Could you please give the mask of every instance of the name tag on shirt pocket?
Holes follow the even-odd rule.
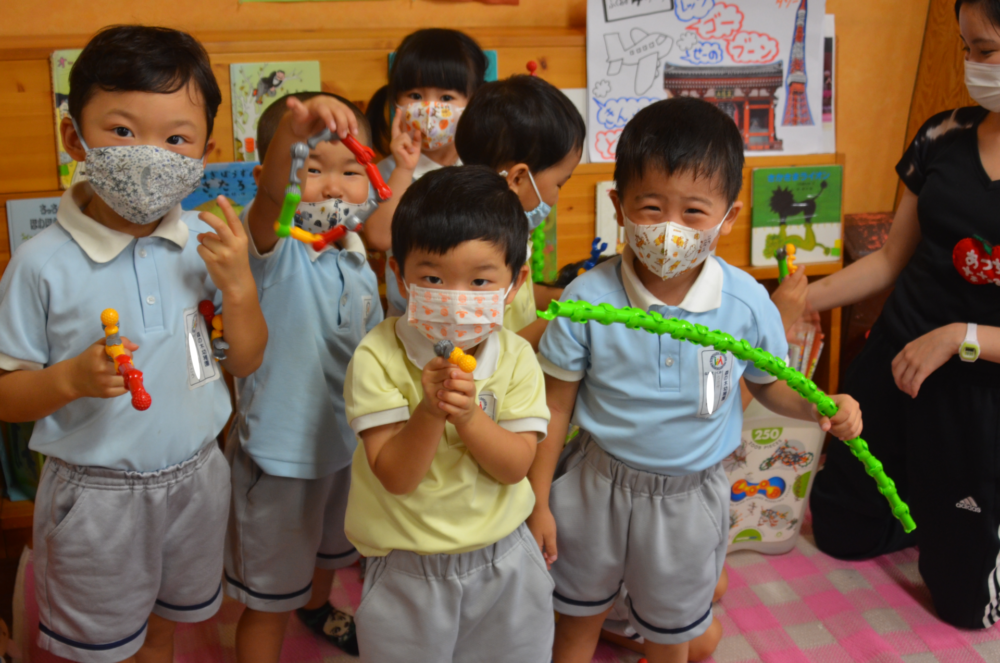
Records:
[[[189,390],[196,389],[221,378],[221,370],[212,353],[209,333],[204,318],[196,307],[187,309],[183,312],[184,318],[185,339],[187,359],[186,365]]]
[[[496,421],[496,406],[497,400],[495,394],[491,392],[481,392],[478,398],[478,402],[481,409],[494,421]]]
[[[363,309],[363,323],[366,327],[372,313],[373,301],[373,297],[370,295],[365,295],[360,299],[362,299]]]
[[[733,388],[732,380],[735,360],[732,354],[728,352],[723,353],[711,348],[700,348],[698,358],[700,398],[697,417],[702,418],[708,418],[721,409],[722,405],[730,398]]]

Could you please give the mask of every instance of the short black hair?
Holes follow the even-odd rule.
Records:
[[[304,102],[316,96],[328,96],[336,99],[350,108],[354,113],[363,132],[362,143],[371,146],[371,133],[368,121],[363,112],[352,102],[336,94],[325,92],[300,92],[286,95],[273,102],[263,113],[258,120],[256,139],[256,144],[259,161],[263,162],[270,143],[273,139],[281,120],[288,111],[287,106],[287,98],[292,97]]]
[[[631,182],[642,177],[646,168],[657,168],[669,174],[688,171],[695,177],[715,178],[729,205],[735,201],[742,187],[744,159],[744,147],[742,135],[731,117],[712,104],[699,99],[687,97],[675,97],[654,103],[640,110],[625,127],[618,142],[614,175],[617,190],[623,194]]]
[[[956,18],[959,17],[962,5],[980,5],[985,15],[995,28],[1000,28],[1000,0],[956,0],[955,5],[955,10]]]
[[[170,94],[182,89],[191,82],[200,91],[205,108],[208,136],[212,134],[216,115],[221,102],[221,93],[212,69],[208,54],[200,43],[187,33],[169,28],[134,25],[119,25],[105,28],[94,36],[76,59],[70,73],[69,114],[81,124],[83,109],[97,90],[112,92],[129,92],[134,91]]]
[[[391,139],[390,110],[395,106],[398,93],[418,87],[433,87],[464,92],[470,99],[484,82],[489,60],[474,39],[457,30],[438,28],[417,30],[404,38],[395,53],[388,77],[388,85],[378,90],[369,103],[367,112],[373,132],[373,143],[380,152],[388,154]]]
[[[493,244],[504,252],[506,264],[515,276],[526,262],[528,231],[523,208],[515,192],[510,189],[505,179],[489,168],[482,166],[455,166],[433,170],[413,183],[401,197],[392,222],[392,250],[402,274],[407,254],[414,249],[442,255],[464,242],[480,240]]]
[[[557,88],[540,78],[526,75],[516,75],[503,80],[484,84],[475,94],[467,107],[458,126],[455,140],[456,148],[463,163],[485,165],[497,170],[505,164],[525,163],[534,175],[558,163],[574,150],[582,150],[586,135],[586,122],[571,101]]]

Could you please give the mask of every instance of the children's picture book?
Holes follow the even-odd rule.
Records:
[[[54,51],[50,58],[52,77],[52,84],[54,103],[54,116],[56,131],[58,173],[60,188],[68,188],[78,165],[65,151],[62,142],[60,127],[63,119],[69,116],[68,102],[69,88],[69,77],[72,66],[82,49],[67,49]]]
[[[56,197],[49,198],[9,199],[6,204],[9,240],[11,255],[15,252],[19,246],[55,222],[59,204],[60,198]]]
[[[752,175],[752,210],[751,265],[756,266],[776,266],[775,251],[791,243],[796,247],[795,262],[799,264],[839,261],[841,257],[842,237],[841,209],[843,172],[840,165],[754,169]]]
[[[256,195],[257,187],[252,174],[254,167],[259,165],[255,162],[230,162],[228,163],[212,163],[207,165],[199,187],[182,201],[182,208],[187,211],[194,210],[211,212],[220,218],[224,218],[216,200],[219,195],[225,196],[239,215],[243,209]]]
[[[236,161],[259,161],[256,149],[256,132],[259,118],[271,104],[291,93],[321,91],[320,66],[318,61],[297,61],[293,62],[275,62],[231,64],[230,69],[233,112],[233,125]]]
[[[603,181],[596,184],[596,192],[595,238],[600,238],[602,243],[607,243],[608,246],[601,255],[610,256],[623,252],[626,240],[623,228],[617,224],[617,219],[615,209],[610,197],[609,193],[614,187],[614,181]]]

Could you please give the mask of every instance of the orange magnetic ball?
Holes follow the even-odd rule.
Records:
[[[117,325],[119,318],[118,313],[115,309],[110,308],[103,310],[100,317],[102,325],[106,326],[113,325]]]

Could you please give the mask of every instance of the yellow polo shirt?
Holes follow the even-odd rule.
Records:
[[[530,276],[516,294],[512,303],[505,310],[503,324],[505,328],[517,333],[538,319],[533,286]]]
[[[384,556],[393,550],[407,550],[422,554],[461,553],[491,545],[510,534],[531,514],[535,497],[527,478],[514,485],[502,485],[481,468],[461,440],[454,426],[448,423],[428,473],[413,492],[401,496],[388,493],[372,471],[361,443],[353,457],[352,480],[344,528],[349,539],[364,556]],[[355,433],[386,424],[407,421],[424,396],[420,379],[423,367],[435,356],[430,342],[401,318],[389,318],[372,330],[360,343],[346,371],[345,394],[347,417]],[[544,375],[528,342],[503,327],[481,344],[476,353],[477,367],[473,375],[480,407],[504,429],[515,432],[536,432],[542,440],[550,417],[545,398]]]

